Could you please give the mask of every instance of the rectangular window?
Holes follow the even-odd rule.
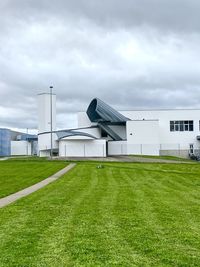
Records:
[[[194,123],[191,119],[189,122],[189,120],[187,121],[170,121],[170,131],[193,131],[194,129]],[[200,120],[199,122],[199,131],[200,129]]]
[[[190,144],[189,147],[189,153],[193,154],[194,152],[194,144]]]
[[[175,131],[173,122],[170,122],[170,131]],[[199,127],[200,127],[200,124],[199,124]],[[200,123],[200,121],[199,122]],[[200,129],[200,128],[199,128]]]

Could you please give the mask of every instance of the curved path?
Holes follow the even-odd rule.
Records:
[[[10,195],[0,199],[0,208],[2,208],[16,201],[17,200],[29,195],[38,190],[53,182],[58,179],[70,170],[75,167],[76,164],[75,163],[71,163],[66,167],[53,175],[38,183],[22,190]]]

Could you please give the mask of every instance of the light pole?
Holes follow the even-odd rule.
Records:
[[[53,128],[52,123],[52,119],[53,115],[52,114],[52,94],[53,86],[50,86],[50,128],[51,134],[50,132],[51,136],[51,143],[50,156],[52,160],[53,153],[52,148],[53,150],[53,141],[52,130]]]
[[[28,128],[26,128],[26,140],[27,144],[26,145],[27,155],[28,157]]]

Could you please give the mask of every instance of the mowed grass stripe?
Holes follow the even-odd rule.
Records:
[[[82,216],[86,215],[85,206],[85,201],[88,197],[92,193],[94,189],[98,184],[97,177],[92,178],[92,173],[88,170],[86,166],[82,168],[79,167],[78,174],[76,177],[76,184],[70,188],[66,188],[69,195],[65,203],[62,207],[62,211],[60,216],[56,219],[55,223],[50,226],[46,231],[39,245],[42,247],[40,255],[37,257],[36,262],[42,262],[46,266],[74,266],[75,258],[73,247],[82,242],[81,236],[83,228],[82,225]],[[81,251],[79,251],[79,256],[81,255]],[[85,250],[83,246],[82,250]],[[77,241],[75,239],[76,237]]]
[[[55,187],[50,184],[46,188],[34,193],[28,197],[18,201],[14,204],[2,210],[1,217],[3,220],[0,225],[0,237],[1,243],[0,251],[6,251],[8,246],[10,252],[7,254],[0,254],[0,263],[4,266],[36,266],[41,261],[35,262],[36,258],[43,253],[44,250],[41,246],[41,239],[45,248],[45,235],[54,224],[58,229],[53,232],[53,236],[59,238],[59,231],[58,224],[67,218],[73,210],[73,206],[72,203],[74,199],[78,199],[77,194],[79,195],[80,187],[81,189],[80,180],[76,176],[70,175],[71,170],[67,179],[64,183],[60,180],[53,183],[55,184],[59,183],[59,187]],[[48,232],[48,239],[47,244],[50,244],[51,237]],[[12,229],[6,236],[4,235],[8,229]],[[15,225],[14,229],[11,228],[14,223]],[[68,216],[65,216],[66,212]],[[60,179],[66,178],[64,177]]]
[[[186,165],[152,164],[104,164],[105,168],[97,169],[95,163],[79,163],[73,170],[54,183],[9,207],[3,209],[0,215],[0,266],[143,266],[200,266],[200,206],[199,187],[193,185],[199,182],[200,169],[198,165],[191,166],[193,175],[188,176],[183,174],[186,167],[186,174],[190,168]]]
[[[143,264],[147,261],[145,255],[143,255],[128,242],[127,237],[128,232],[126,232],[126,236],[123,235],[122,229],[128,225],[124,224],[121,224],[118,219],[118,215],[122,212],[119,208],[123,206],[123,210],[129,214],[129,210],[127,210],[126,203],[128,198],[127,189],[125,196],[123,190],[128,186],[124,178],[124,171],[119,171],[112,167],[108,172],[108,176],[105,178],[109,181],[107,189],[104,195],[99,204],[99,216],[102,220],[101,230],[103,234],[102,236],[102,240],[105,248],[108,250],[109,256],[106,262],[105,261],[105,266],[111,266],[115,265],[120,266],[129,266],[138,265],[142,260]],[[110,180],[106,178],[111,177]],[[114,187],[117,190],[113,190]],[[131,211],[134,213],[134,210]]]
[[[167,189],[168,182],[165,184],[165,179],[161,179],[166,189],[162,191],[160,186],[152,188],[152,180],[147,178],[149,182],[143,189],[143,194],[141,200],[140,199],[141,195],[139,191],[138,197],[133,197],[138,200],[139,207],[135,210],[140,212],[134,215],[141,220],[140,224],[143,228],[139,227],[142,231],[146,241],[140,243],[144,245],[144,251],[150,255],[154,255],[155,251],[151,249],[156,245],[155,249],[156,251],[156,257],[162,260],[162,265],[167,264],[170,266],[177,266],[177,258],[180,257],[183,263],[192,264],[194,254],[200,256],[198,249],[199,247],[199,242],[192,242],[193,245],[188,247],[187,238],[190,233],[192,233],[190,237],[194,240],[195,236],[194,227],[199,229],[199,225],[188,215],[187,207],[191,211],[191,205],[184,205],[182,201],[187,202],[187,200],[180,199],[180,195],[175,193],[171,184]],[[166,259],[166,256],[163,252],[163,248],[164,244],[171,256],[171,259]],[[163,192],[171,192],[171,195],[166,196]],[[196,218],[197,213],[193,213],[194,217]],[[172,179],[172,184],[175,179],[174,176]],[[135,236],[132,240],[137,240]],[[153,179],[159,177],[156,175]],[[138,192],[137,188],[134,192]],[[141,238],[141,234],[139,234],[139,238]],[[195,207],[199,210],[199,207]],[[191,256],[187,256],[191,253]],[[131,187],[133,191],[133,187]]]
[[[11,194],[19,191],[39,182],[47,178],[55,173],[61,169],[67,166],[67,162],[51,161],[36,161],[35,158],[32,162],[31,158],[29,161],[25,160],[19,160],[19,159],[15,161],[11,160],[0,162],[0,199]]]

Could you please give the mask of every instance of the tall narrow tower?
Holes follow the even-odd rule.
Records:
[[[52,124],[52,131],[56,131],[56,95],[54,94],[47,93],[43,93],[38,95],[38,145],[39,155],[42,156],[48,156],[50,155],[51,145],[51,122]],[[56,138],[56,134],[54,132],[53,134],[53,144],[52,148],[55,149],[57,148]],[[52,103],[51,100],[51,96],[52,98]]]
[[[43,93],[38,95],[38,119],[39,117],[38,131],[39,133],[50,132],[51,130],[51,94],[49,93]],[[52,94],[52,130],[55,131],[56,129],[56,95],[54,94]]]

